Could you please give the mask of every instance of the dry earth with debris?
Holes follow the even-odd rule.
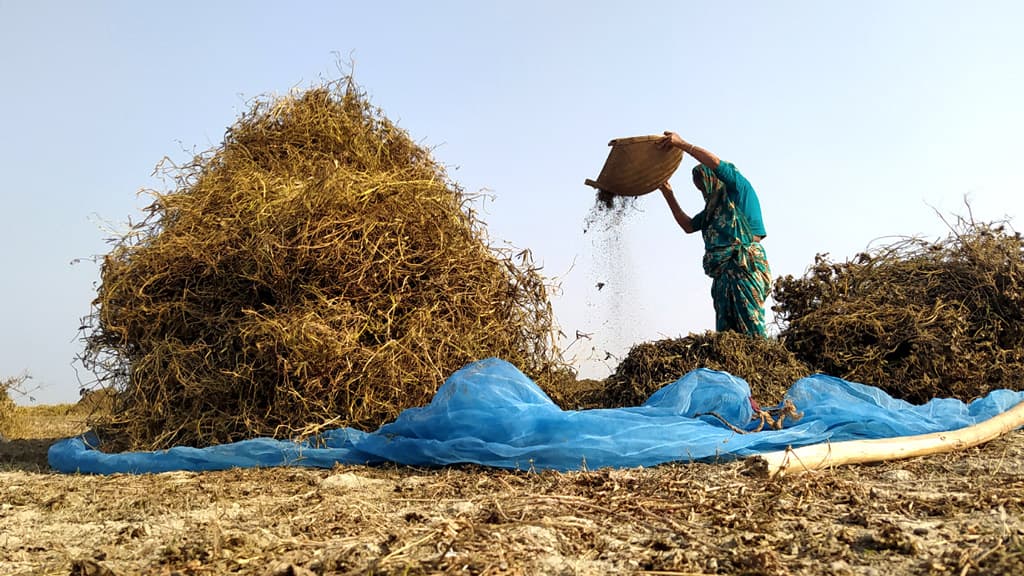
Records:
[[[783,575],[1024,574],[1024,429],[964,452],[865,466],[856,466],[770,481],[746,475],[742,462],[668,465],[650,469],[604,470],[570,473],[507,471],[470,467],[438,469],[344,466],[329,470],[296,468],[150,475],[81,476],[56,474],[46,468],[46,450],[54,437],[74,433],[82,424],[74,409],[23,409],[22,418],[37,420],[0,443],[0,573],[107,576],[236,574],[259,575],[362,574],[746,574]]]

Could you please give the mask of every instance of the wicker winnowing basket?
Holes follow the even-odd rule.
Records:
[[[672,176],[682,160],[683,152],[675,147],[661,147],[658,142],[665,137],[656,135],[649,135],[614,139],[609,142],[611,149],[597,180],[586,179],[585,184],[602,191],[621,196],[638,196],[654,191]]]

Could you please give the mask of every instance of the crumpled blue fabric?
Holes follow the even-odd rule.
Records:
[[[953,430],[979,423],[1024,401],[1024,393],[1000,389],[968,404],[955,399],[937,399],[918,406],[894,398],[877,388],[824,375],[812,375],[795,382],[786,395],[804,415],[799,421],[787,421],[783,429],[738,434],[710,413],[749,431],[756,427],[748,383],[725,372],[697,369],[654,393],[642,406],[572,411],[562,410],[531,380],[509,362],[492,358],[470,364],[449,377],[428,405],[404,410],[396,420],[371,433],[342,427],[303,441],[260,438],[203,448],[179,447],[159,451],[107,453],[94,449],[95,439],[88,434],[59,441],[48,450],[49,465],[59,472],[99,474],[221,470],[233,468],[299,466],[330,468],[337,464],[378,464],[387,462],[430,467],[469,463],[498,468],[565,471],[581,469],[647,467],[669,462],[726,461],[772,451],[822,442],[892,437]]]

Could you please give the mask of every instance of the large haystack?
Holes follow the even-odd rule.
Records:
[[[544,282],[525,251],[518,254],[491,248],[464,195],[426,151],[370,104],[362,91],[348,78],[284,97],[261,97],[227,132],[223,144],[174,171],[175,189],[155,195],[145,220],[122,238],[105,258],[82,359],[102,383],[119,391],[113,417],[96,425],[108,447],[158,448],[176,445],[206,445],[265,435],[285,437],[331,425],[374,429],[406,408],[427,403],[445,378],[468,362],[493,355],[503,357],[539,381],[560,363],[553,342],[552,314]]]
[[[706,368],[724,371],[747,381],[754,397],[763,404],[772,405],[779,402],[788,388],[797,380],[810,374],[810,370],[800,362],[777,340],[752,337],[734,332],[710,332],[691,334],[685,337],[647,342],[634,346],[612,374],[605,381],[602,404],[606,407],[633,406],[640,404],[657,390],[698,368]]]
[[[948,237],[935,243],[915,238],[901,239],[856,256],[853,260],[836,264],[820,254],[803,278],[783,277],[776,282],[774,292],[776,318],[785,326],[780,335],[788,349],[816,370],[882,388],[894,396],[920,403],[935,397],[955,397],[968,400],[997,388],[1021,389],[1024,366],[1024,240],[1000,223],[980,224],[958,218]]]

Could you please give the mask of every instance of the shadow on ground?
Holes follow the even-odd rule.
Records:
[[[0,471],[51,472],[47,459],[48,448],[54,443],[64,438],[35,438],[31,439],[15,439],[0,441]]]

